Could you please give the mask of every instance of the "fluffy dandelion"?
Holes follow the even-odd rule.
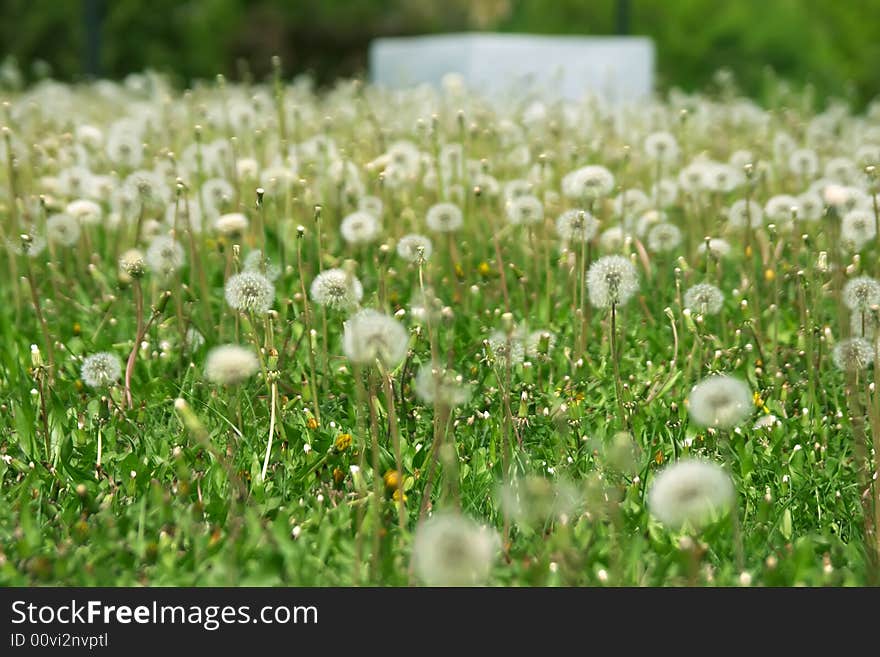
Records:
[[[252,312],[258,315],[263,315],[267,313],[274,302],[275,292],[274,284],[264,275],[253,271],[244,271],[229,278],[225,286],[225,298],[230,307],[241,312]]]
[[[729,242],[721,238],[712,238],[708,241],[708,245],[705,240],[699,244],[696,251],[703,256],[708,252],[713,258],[720,259],[729,255],[731,251],[731,246]]]
[[[420,523],[414,535],[412,554],[414,572],[422,583],[428,586],[479,586],[487,581],[500,544],[494,531],[460,515],[445,513],[436,515]]]
[[[263,256],[263,251],[256,249],[249,252],[242,264],[243,270],[261,274],[274,283],[281,276],[281,271],[279,267],[271,262]]]
[[[875,219],[872,213],[859,209],[855,209],[848,212],[844,215],[841,224],[841,236],[844,241],[852,246],[857,251],[861,251],[867,243],[876,237],[876,226]]]
[[[551,353],[556,344],[556,335],[551,331],[544,329],[540,329],[530,333],[525,340],[525,354],[530,357],[545,356]]]
[[[232,344],[215,347],[209,351],[206,360],[204,372],[207,379],[214,383],[224,385],[234,385],[244,382],[256,373],[260,368],[260,363],[255,353],[249,348]]]
[[[660,131],[648,135],[644,141],[644,150],[647,156],[652,160],[665,163],[670,163],[675,161],[678,157],[679,149],[677,141],[673,135],[668,132]]]
[[[564,212],[557,217],[555,224],[556,233],[563,240],[574,242],[587,242],[593,239],[597,232],[599,223],[593,216],[583,210],[576,209],[572,209]]]
[[[310,287],[310,296],[315,303],[333,309],[346,310],[358,306],[363,296],[363,287],[359,280],[353,275],[341,269],[336,268],[326,270],[318,275],[313,281]]]
[[[76,219],[80,224],[91,226],[100,224],[103,212],[100,205],[92,200],[86,199],[79,199],[68,204],[65,209],[65,213]]]
[[[745,382],[735,377],[727,375],[715,375],[700,381],[691,391],[688,401],[688,406],[691,418],[696,424],[706,427],[712,427],[724,430],[729,429],[745,421],[751,414],[753,407],[752,391]]]
[[[68,214],[64,213],[60,213],[49,216],[46,222],[46,234],[49,241],[55,244],[65,247],[70,247],[74,245],[78,242],[81,231],[79,222],[75,218]]]
[[[153,239],[148,248],[145,256],[146,262],[151,271],[155,272],[161,276],[166,277],[177,271],[183,266],[185,259],[183,247],[175,240],[169,236],[158,236]]]
[[[363,309],[345,322],[343,336],[343,351],[351,361],[359,364],[372,365],[378,360],[386,369],[394,369],[406,358],[409,342],[409,332],[399,321],[390,316],[372,309]]]
[[[699,283],[689,288],[685,293],[683,301],[685,307],[694,312],[704,315],[714,315],[719,313],[723,304],[724,296],[721,290],[714,285],[707,283]]]
[[[762,226],[764,213],[759,204],[753,200],[740,199],[734,202],[728,210],[728,221],[729,225],[735,228],[742,228],[750,225],[753,229]]]
[[[340,227],[340,231],[344,240],[348,243],[354,245],[361,245],[370,243],[374,241],[379,237],[380,229],[378,219],[370,213],[363,211],[357,211],[346,216],[341,223]]]
[[[686,525],[699,528],[730,510],[735,501],[735,490],[730,476],[718,465],[711,461],[693,460],[682,460],[666,467],[656,476],[648,493],[647,503],[651,514],[670,529],[679,529]]]
[[[579,200],[595,200],[607,196],[613,191],[615,182],[614,177],[608,169],[600,165],[589,165],[571,172],[563,177],[561,184],[563,193],[567,198]]]
[[[511,518],[522,526],[543,527],[547,523],[560,519],[564,521],[581,501],[577,489],[565,480],[554,481],[545,477],[532,475],[519,478],[498,487],[496,495],[501,506]]]
[[[402,237],[397,244],[397,252],[400,257],[405,260],[412,263],[418,263],[429,259],[433,251],[433,247],[430,238],[419,234],[409,234]]]
[[[843,301],[848,308],[854,311],[865,311],[876,305],[880,305],[880,281],[868,276],[860,276],[850,280],[844,285],[842,293]]]
[[[841,370],[848,371],[856,371],[866,369],[872,366],[875,354],[873,345],[869,340],[860,337],[856,337],[839,341],[835,346],[832,352],[832,359],[836,367]]]
[[[511,335],[501,330],[496,330],[491,333],[487,339],[489,351],[497,359],[512,365],[523,362],[525,356],[525,346],[521,332],[517,330]]]
[[[655,253],[668,253],[677,249],[680,245],[682,241],[682,235],[681,231],[678,227],[670,223],[664,222],[656,225],[648,231],[647,242],[648,248]]]
[[[458,206],[454,204],[446,202],[442,202],[434,205],[427,211],[426,218],[426,223],[429,229],[436,232],[453,232],[461,228],[463,224],[463,217],[462,212]]]
[[[543,205],[539,199],[532,195],[525,195],[509,201],[506,206],[506,215],[509,222],[514,225],[526,225],[540,223],[543,219]]]
[[[214,220],[213,227],[218,234],[225,236],[230,237],[242,234],[247,230],[249,223],[247,217],[241,213],[229,213],[221,215]]]
[[[84,359],[81,369],[81,376],[83,381],[92,388],[99,389],[106,387],[119,380],[122,373],[121,361],[116,355],[109,352],[99,352],[89,356]]]
[[[143,252],[138,249],[129,249],[120,256],[118,264],[120,272],[132,278],[140,278],[146,273],[147,267],[147,263]]]
[[[439,405],[454,407],[466,404],[470,398],[471,392],[470,387],[463,379],[461,375],[440,365],[428,363],[420,368],[414,380],[414,391],[420,400],[429,405]]]
[[[587,287],[590,300],[593,305],[598,308],[606,308],[616,305],[623,305],[638,291],[639,283],[636,269],[630,260],[622,256],[610,255],[601,257],[590,266],[587,276]]]

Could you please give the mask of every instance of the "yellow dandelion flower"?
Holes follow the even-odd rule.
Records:
[[[349,447],[352,442],[352,438],[351,434],[347,433],[342,433],[336,438],[335,443],[335,447],[337,451],[343,451]]]

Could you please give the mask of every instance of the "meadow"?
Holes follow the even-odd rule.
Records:
[[[285,79],[279,61],[265,83],[211,81],[181,92],[153,73],[72,85],[46,81],[6,96],[0,111],[0,496],[0,585],[137,585],[846,586],[880,584],[880,392],[874,383],[880,360],[880,101],[858,113],[838,99],[813,108],[810,97],[783,90],[765,107],[739,95],[731,79],[705,93],[674,92],[636,105],[615,107],[594,96],[573,103],[530,93],[492,101],[448,75],[442,87],[389,92],[352,79],[318,91],[307,78]]]

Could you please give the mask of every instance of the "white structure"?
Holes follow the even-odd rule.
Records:
[[[372,41],[369,56],[372,81],[381,86],[397,88],[427,83],[439,86],[445,73],[459,73],[469,88],[494,96],[529,89],[569,99],[579,99],[586,93],[598,94],[613,102],[640,100],[652,94],[655,56],[652,39],[642,37],[604,37],[544,36],[486,33],[461,33],[427,36],[382,38]]]

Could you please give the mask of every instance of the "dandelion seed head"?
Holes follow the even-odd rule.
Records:
[[[598,229],[598,221],[590,214],[583,210],[575,209],[571,209],[564,212],[558,216],[555,223],[556,233],[561,239],[574,242],[583,242],[592,240],[596,234]]]
[[[614,177],[608,169],[600,165],[589,165],[575,170],[564,176],[561,183],[563,195],[573,200],[595,200],[607,196],[613,191],[615,182]]]
[[[648,493],[647,503],[651,514],[670,529],[679,529],[686,525],[699,528],[732,508],[735,497],[735,491],[731,477],[718,465],[708,461],[692,459],[679,461],[663,469],[655,478]]]
[[[347,320],[344,325],[343,338],[343,351],[352,362],[367,365],[375,364],[377,360],[387,369],[393,369],[403,362],[408,350],[409,342],[409,332],[398,320],[381,312],[368,308],[360,311]]]
[[[274,302],[275,292],[274,284],[264,275],[254,271],[244,271],[230,277],[227,281],[225,287],[225,298],[230,307],[241,312],[252,312],[258,315],[263,315],[267,313]]]
[[[852,246],[856,251],[860,251],[865,245],[876,237],[876,225],[874,215],[866,210],[854,209],[846,213],[843,217],[841,224],[841,238]]]
[[[342,221],[340,225],[340,231],[344,240],[348,243],[354,245],[361,245],[370,243],[374,241],[379,237],[380,231],[380,226],[377,218],[373,215],[364,211],[356,211],[346,216]]]
[[[102,216],[102,210],[99,204],[89,199],[79,199],[69,203],[65,209],[65,213],[76,219],[80,224],[91,226],[100,224]]]
[[[426,223],[429,229],[436,232],[455,232],[463,226],[463,217],[461,209],[455,204],[447,202],[442,202],[434,205],[426,212]]]
[[[753,228],[761,227],[763,220],[763,211],[759,204],[753,200],[739,199],[732,204],[728,211],[728,221],[729,225],[735,228],[743,228],[749,225]]]
[[[124,274],[132,278],[140,278],[147,272],[147,263],[144,255],[142,251],[138,249],[129,249],[122,254],[119,259],[119,270]]]
[[[264,258],[263,253],[260,249],[256,249],[249,252],[242,264],[243,270],[259,273],[263,275],[274,283],[280,277],[281,273],[280,267],[272,263],[266,258]]]
[[[446,512],[434,516],[419,523],[415,532],[412,551],[413,569],[420,581],[427,586],[479,586],[487,581],[500,544],[497,534],[492,530],[462,516]]]
[[[880,281],[868,276],[859,276],[850,280],[844,285],[842,293],[843,300],[846,306],[853,311],[860,310],[864,311],[876,305],[880,305]]]
[[[339,268],[325,270],[316,276],[310,287],[310,296],[315,303],[332,309],[343,310],[351,309],[359,304],[363,296],[363,287],[359,280],[353,275]]]
[[[700,283],[691,287],[685,292],[683,300],[684,306],[693,312],[705,315],[714,315],[719,313],[722,307],[724,298],[723,292],[717,286],[707,283]]]
[[[244,382],[256,373],[260,367],[259,360],[254,352],[249,348],[233,344],[228,344],[213,348],[207,354],[204,372],[207,379],[214,383],[224,385],[234,385]]]
[[[725,240],[721,238],[711,238],[708,242],[708,248],[705,241],[700,244],[697,248],[697,252],[704,256],[708,251],[711,256],[717,259],[723,258],[730,254],[731,250],[731,245]]]
[[[433,251],[433,247],[430,238],[419,234],[409,234],[402,237],[397,244],[397,252],[400,257],[405,260],[412,263],[418,263],[429,259]]]
[[[464,381],[461,375],[440,365],[428,363],[420,368],[414,380],[414,389],[418,398],[425,403],[431,405],[442,405],[450,408],[466,404],[470,400],[471,392],[470,386]]]
[[[90,355],[84,359],[81,369],[81,376],[83,381],[90,387],[96,389],[101,389],[119,380],[122,372],[122,368],[120,360],[115,354],[108,352],[100,352]]]
[[[652,227],[648,233],[647,240],[648,248],[655,253],[668,253],[673,251],[679,247],[682,241],[682,234],[680,229],[673,224],[666,222],[662,222]]]
[[[666,163],[672,163],[678,158],[679,150],[677,141],[671,133],[664,131],[660,131],[649,134],[644,141],[644,150],[649,159],[657,162]]]
[[[832,351],[832,359],[834,364],[838,369],[846,371],[855,371],[869,368],[873,365],[875,353],[873,344],[865,338],[857,337],[843,340],[837,343]]]
[[[689,410],[691,418],[697,425],[725,430],[730,429],[746,420],[752,414],[753,404],[752,393],[748,385],[740,379],[729,375],[715,375],[704,379],[694,386],[689,395]]]
[[[234,236],[242,234],[247,230],[249,223],[247,217],[241,213],[227,213],[219,216],[214,220],[213,227],[218,234],[225,236]]]
[[[162,277],[170,276],[173,272],[177,271],[183,266],[185,259],[183,247],[175,240],[169,236],[161,235],[154,238],[147,249],[145,258],[150,270],[156,273]]]
[[[60,213],[49,216],[46,222],[46,236],[49,241],[60,246],[67,247],[71,247],[79,241],[81,231],[79,222],[69,214],[63,213]]]
[[[613,305],[624,305],[638,290],[639,286],[638,275],[635,267],[629,259],[619,255],[609,255],[600,258],[592,263],[587,274],[587,287],[590,300],[593,305],[598,308],[607,308]]]

